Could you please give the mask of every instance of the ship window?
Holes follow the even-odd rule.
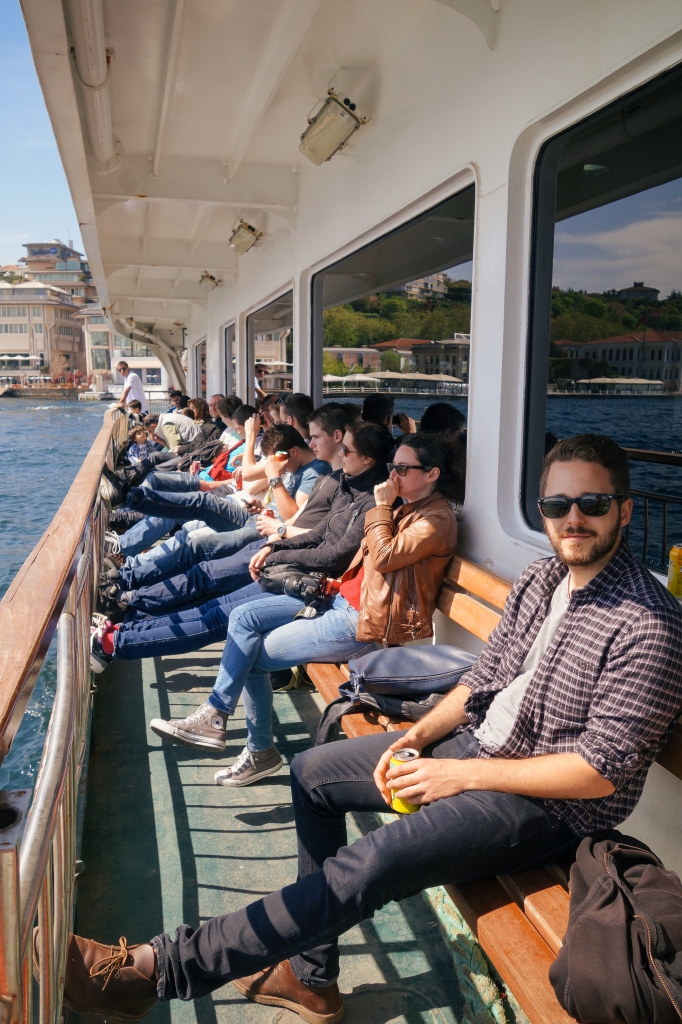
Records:
[[[195,350],[195,391],[201,397],[206,398],[206,341],[204,340],[196,345]]]
[[[465,345],[469,342],[475,207],[475,186],[471,185],[411,220],[316,274],[313,281],[311,393],[317,403],[345,385],[330,380],[323,390],[323,376],[346,376],[352,369],[333,350],[366,347],[404,338],[402,348],[412,349],[411,360],[416,368],[417,358],[414,343],[420,339],[440,341],[460,334]],[[434,400],[450,399],[466,414],[466,388],[462,383],[442,381],[434,389]],[[396,407],[418,419],[429,401],[404,398],[404,392],[418,385],[406,379],[400,385]],[[381,353],[382,370],[401,372],[414,370],[396,350],[388,350]],[[439,360],[427,358],[421,365],[434,366]],[[466,372],[464,359],[460,368],[466,385]]]
[[[235,324],[230,324],[224,328],[223,347],[224,389],[225,395],[231,395],[236,393],[235,360],[236,356],[234,345],[235,339]]]
[[[553,435],[560,438],[587,432],[608,433],[625,448],[674,451],[679,445],[678,431],[661,405],[645,394],[680,390],[676,377],[657,385],[637,384],[634,379],[662,380],[650,367],[663,350],[645,347],[662,333],[682,331],[682,294],[679,273],[679,234],[682,227],[682,66],[677,67],[545,142],[535,167],[522,499],[523,512],[530,527],[543,529],[536,502],[543,457]],[[634,553],[648,564],[663,569],[663,509],[651,505],[648,552],[645,543],[643,500],[637,501],[629,540]],[[631,461],[632,489],[678,494],[682,480],[679,467]],[[633,360],[633,383],[603,381],[618,371],[608,363],[615,349],[608,344],[626,336],[641,343],[627,357]],[[668,538],[682,536],[682,513],[670,506]],[[592,342],[581,357],[569,359],[559,342]],[[591,402],[553,392],[566,390],[565,378],[575,390],[593,393]]]
[[[291,369],[293,346],[293,291],[290,290],[260,309],[249,315],[246,322],[246,353],[247,393],[249,402],[253,405],[255,396],[254,367],[256,362],[270,362],[273,366],[273,373],[268,373],[268,384],[264,390],[290,390],[292,386],[292,376]],[[273,340],[275,330],[279,335],[278,341]],[[274,386],[269,385],[269,381],[274,379]]]

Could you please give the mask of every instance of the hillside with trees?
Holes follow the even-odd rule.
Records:
[[[441,340],[459,332],[470,333],[471,283],[465,280],[448,282],[448,296],[423,299],[414,299],[398,294],[379,294],[327,310],[324,314],[324,347],[365,347],[399,338]],[[352,369],[325,353],[324,372],[343,376]],[[396,353],[390,351],[382,354],[382,369],[400,370],[400,360]],[[363,367],[352,367],[356,372]]]

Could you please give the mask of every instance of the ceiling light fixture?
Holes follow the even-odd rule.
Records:
[[[249,251],[263,236],[263,232],[259,232],[256,228],[240,219],[230,238],[229,246],[237,252],[237,254],[242,255]]]
[[[212,275],[206,270],[201,276],[199,285],[209,292],[213,291],[217,287],[222,284],[221,280]]]
[[[583,171],[586,176],[594,177],[608,174],[610,169],[607,165],[587,163],[583,165]]]
[[[330,88],[326,99],[319,111],[313,118],[308,118],[309,126],[301,136],[299,150],[309,159],[318,166],[329,159],[344,146],[354,132],[367,123],[367,119],[356,113],[356,104],[351,102],[349,98],[342,99]]]

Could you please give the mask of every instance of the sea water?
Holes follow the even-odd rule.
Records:
[[[104,405],[71,401],[50,402],[0,398],[0,598],[4,595],[12,580],[51,521],[66,494],[103,422]],[[56,682],[56,637],[51,645],[25,715],[10,752],[0,768],[0,790],[33,787],[53,701]],[[12,642],[10,637],[2,637],[3,643]]]

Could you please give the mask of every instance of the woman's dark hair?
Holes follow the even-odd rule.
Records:
[[[403,435],[397,447],[409,447],[413,449],[422,466],[429,468],[437,468],[441,471],[434,487],[449,501],[453,501],[462,504],[464,497],[465,473],[465,456],[463,447],[459,442],[435,433],[425,433],[421,431],[415,434]]]
[[[206,422],[210,419],[210,414],[208,404],[203,398],[198,397],[196,398],[191,398],[189,405],[194,411],[196,419]]]
[[[356,449],[359,454],[367,458],[371,458],[378,463],[388,463],[394,446],[394,440],[385,426],[373,423],[358,423],[347,426],[347,432],[351,434]]]
[[[462,412],[456,407],[447,402],[441,402],[430,405],[424,412],[420,424],[420,432],[429,433],[444,434],[449,431],[453,435],[458,433],[466,424],[466,419]]]
[[[559,441],[545,456],[543,470],[540,482],[540,495],[544,497],[548,473],[551,465],[557,462],[579,461],[599,464],[609,472],[614,493],[628,497],[630,493],[629,461],[626,452],[610,436],[591,433],[587,433]]]

